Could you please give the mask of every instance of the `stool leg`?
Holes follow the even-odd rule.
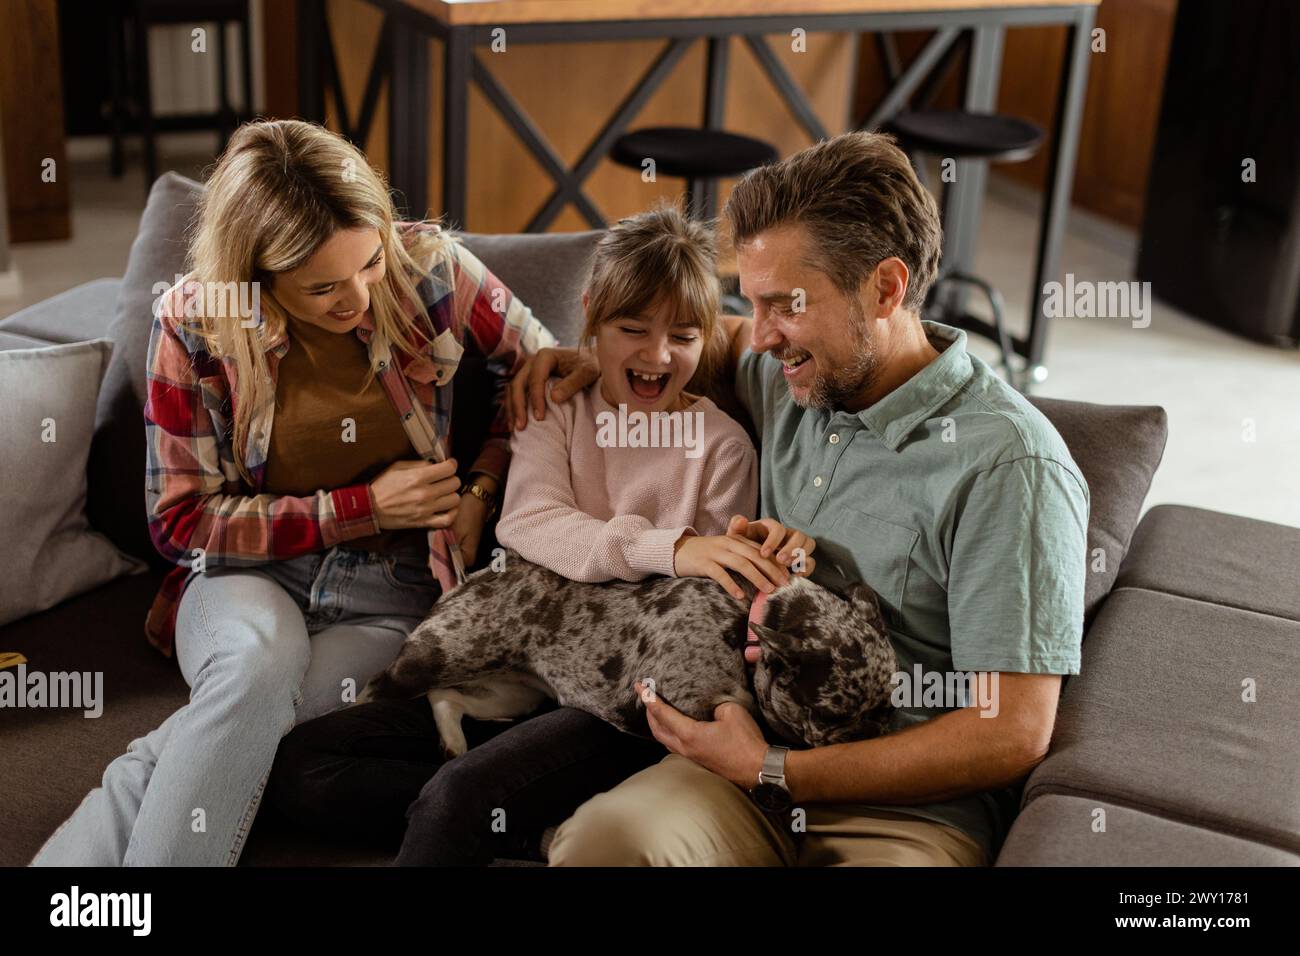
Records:
[[[690,178],[686,180],[685,203],[685,215],[691,219],[698,219],[704,217],[707,206],[706,185],[704,179]]]
[[[139,119],[144,158],[145,190],[147,195],[157,177],[157,154],[152,103],[148,48],[149,27],[142,4],[136,3],[135,8],[135,37],[137,77],[137,94],[140,113]]]
[[[219,96],[218,115],[218,154],[223,153],[233,128],[234,109],[229,98],[229,56],[226,39],[225,21],[216,21],[215,37],[218,49]]]
[[[252,72],[251,28],[249,7],[245,6],[240,20],[241,44],[241,62],[244,97],[243,110],[240,120],[256,116]]]
[[[929,189],[928,174],[925,167],[923,154],[915,151],[908,151],[907,154],[916,174],[918,180],[923,188]]]
[[[126,73],[125,33],[126,23],[120,9],[115,9],[111,15],[112,31],[109,45],[110,67],[110,171],[113,178],[120,178],[124,171],[123,115],[127,112]]]
[[[1005,309],[1003,297],[998,289],[980,277],[958,271],[945,274],[946,279],[970,284],[980,289],[988,299],[993,313],[993,321],[1001,357],[1001,363],[1008,382],[1017,387],[1010,357],[1014,354],[1014,347],[1006,330],[1004,318]]]

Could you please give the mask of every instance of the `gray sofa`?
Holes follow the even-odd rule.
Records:
[[[1034,399],[1063,435],[1092,490],[1083,673],[1066,681],[1050,754],[1025,782],[1020,812],[996,860],[997,865],[1300,865],[1300,763],[1294,729],[1300,724],[1300,530],[1187,507],[1159,506],[1137,521],[1167,435],[1163,410]],[[149,568],[0,629],[0,651],[21,651],[32,670],[104,672],[105,707],[98,720],[61,710],[0,710],[0,865],[24,865],[131,740],[159,724],[188,697],[175,662],[162,658],[143,640],[142,620],[164,571],[144,527],[142,400],[153,285],[182,271],[185,229],[201,187],[171,173],[155,183],[124,277],[87,283],[0,321],[0,350],[109,336],[116,347],[101,393],[88,469],[90,522],[122,550],[151,562]],[[468,236],[465,242],[565,342],[575,338],[584,270],[596,232],[558,235]],[[379,864],[387,860],[386,849],[303,835],[269,813],[262,813],[242,859],[246,865]],[[1256,702],[1244,703],[1241,683],[1251,678],[1259,690]]]

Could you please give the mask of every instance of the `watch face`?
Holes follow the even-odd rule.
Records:
[[[790,793],[780,786],[770,783],[759,783],[752,792],[752,796],[756,804],[762,809],[769,812],[783,812],[791,806],[792,802]]]

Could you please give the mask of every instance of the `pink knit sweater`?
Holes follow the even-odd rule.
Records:
[[[705,397],[678,415],[691,416],[689,428],[674,433],[691,442],[691,447],[648,447],[650,434],[625,427],[621,444],[610,448],[610,439],[619,440],[619,410],[602,399],[598,381],[568,402],[557,404],[548,395],[546,417],[540,421],[533,419],[511,438],[512,457],[497,535],[500,544],[517,550],[524,558],[576,581],[640,580],[652,574],[673,576],[674,544],[686,530],[705,535],[724,534],[731,515],[755,516],[758,490],[757,455],[744,429]],[[628,409],[623,423],[635,425],[635,413]]]

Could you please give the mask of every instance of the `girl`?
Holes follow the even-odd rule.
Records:
[[[667,207],[621,221],[600,240],[584,297],[584,342],[593,345],[601,377],[571,403],[550,406],[550,414],[512,438],[512,471],[496,536],[527,559],[578,581],[639,580],[651,574],[709,576],[740,596],[726,569],[744,574],[765,592],[788,580],[788,573],[745,538],[725,535],[732,514],[753,515],[757,496],[757,455],[743,428],[697,392],[708,384],[724,344],[719,329],[714,240],[708,228]],[[661,744],[627,735],[580,710],[553,707],[503,730],[465,721],[469,752],[445,763],[428,701],[371,702],[303,725],[284,740],[272,779],[272,800],[291,818],[337,833],[365,833],[395,838],[405,830],[396,863],[403,865],[481,864],[525,850],[527,839],[570,815],[583,801],[665,756]],[[701,442],[694,448],[611,447],[606,417],[659,412],[693,416]]]
[[[250,123],[236,132],[209,179],[189,252],[193,271],[159,303],[149,347],[147,496],[152,537],[161,554],[178,565],[164,584],[145,625],[150,640],[166,655],[174,651],[191,690],[191,701],[111,764],[97,787],[37,855],[36,864],[235,864],[254,818],[279,740],[294,724],[339,707],[388,661],[444,588],[454,584],[458,548],[470,562],[509,453],[503,414],[469,470],[476,496],[461,500],[456,461],[447,458],[453,380],[462,348],[477,350],[504,376],[553,337],[479,262],[436,224],[398,224],[386,186],[361,153],[335,134],[305,122]],[[233,315],[210,290],[250,287],[261,301],[253,316]]]

